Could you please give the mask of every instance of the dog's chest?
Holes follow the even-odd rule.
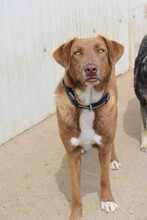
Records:
[[[100,142],[101,137],[97,134],[96,133],[94,129],[95,113],[93,110],[82,109],[81,112],[79,119],[79,124],[81,132],[79,137],[80,141],[80,143],[83,147],[86,150],[90,149],[92,144],[93,144],[96,142]],[[87,87],[85,91],[79,93],[79,97],[82,102],[86,105],[89,105],[90,103],[98,101],[101,97],[102,96],[102,92],[96,92],[93,88],[89,87]]]

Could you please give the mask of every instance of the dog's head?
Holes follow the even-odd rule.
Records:
[[[75,38],[68,42],[60,46],[53,54],[54,57],[57,62],[64,67],[70,76],[73,82],[79,82],[82,84],[86,85],[88,84],[93,85],[97,85],[109,79],[111,73],[112,67],[120,58],[122,56],[124,49],[122,45],[114,41],[112,41],[102,36],[98,36],[94,38],[82,39]]]

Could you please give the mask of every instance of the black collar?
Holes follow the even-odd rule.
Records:
[[[110,94],[108,93],[104,93],[102,97],[99,101],[92,103],[88,105],[83,105],[78,101],[77,96],[77,95],[71,87],[66,86],[64,80],[63,81],[63,85],[65,90],[68,97],[71,102],[75,107],[80,108],[91,110],[93,110],[97,108],[101,107],[106,104],[109,100],[110,98]]]

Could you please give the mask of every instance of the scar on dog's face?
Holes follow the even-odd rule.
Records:
[[[102,36],[96,36],[98,37],[83,39],[75,38],[68,42],[60,46],[53,54],[54,57],[57,62],[64,67],[72,79],[73,81],[77,81],[81,83],[86,84],[96,85],[108,79],[111,73],[112,67],[120,58],[122,56],[124,49],[122,45],[117,42],[113,41],[110,40]]]

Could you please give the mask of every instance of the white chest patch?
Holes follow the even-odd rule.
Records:
[[[83,109],[80,115],[79,122],[80,127],[81,131],[80,135],[78,138],[72,137],[71,140],[72,145],[76,146],[81,145],[86,151],[89,150],[94,143],[101,144],[101,140],[102,140],[101,136],[100,136],[94,132],[96,131],[93,128],[93,124],[95,119],[95,115],[94,111],[86,110],[88,109]],[[78,95],[81,101],[86,105],[90,104],[90,103],[98,101],[101,97],[103,93],[104,92],[99,92],[95,91],[92,87],[88,86],[87,86],[86,90],[82,92],[78,92]]]

